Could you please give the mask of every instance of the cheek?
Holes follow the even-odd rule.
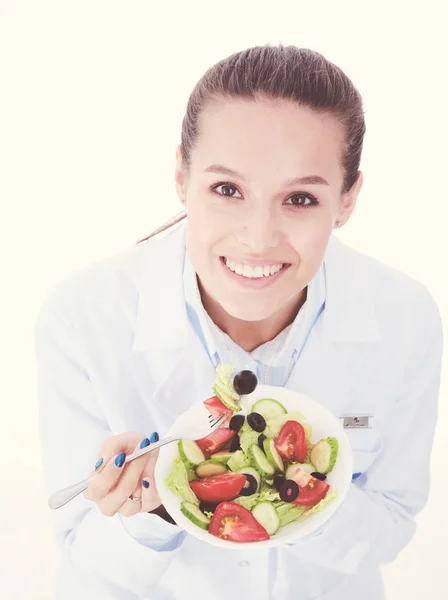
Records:
[[[332,220],[328,219],[316,221],[315,223],[308,223],[292,236],[290,236],[290,243],[300,258],[301,262],[309,262],[313,263],[320,262],[326,249],[332,230]]]
[[[207,274],[203,271],[208,271],[211,258],[215,255],[214,248],[221,237],[219,233],[213,226],[213,223],[208,223],[201,214],[198,219],[189,214],[187,223],[186,238],[186,245],[188,254],[195,269],[203,279]]]

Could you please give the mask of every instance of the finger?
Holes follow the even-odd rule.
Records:
[[[103,498],[111,488],[115,486],[123,470],[124,465],[123,461],[128,453],[131,453],[138,440],[141,439],[141,434],[134,432],[126,432],[128,433],[110,437],[104,441],[92,474],[96,475],[84,493],[84,497],[89,500],[97,502]]]
[[[116,512],[117,512],[126,517],[130,517],[141,512],[141,505],[142,507],[141,501],[141,485],[140,487],[133,492],[132,497],[136,498],[140,498],[140,500],[136,501],[132,501],[128,498],[119,508]]]
[[[141,512],[150,512],[161,505],[161,501],[158,492],[154,474],[155,465],[158,457],[159,449],[150,454],[150,458],[142,474],[142,484],[141,491],[142,495]]]
[[[104,440],[97,458],[97,460],[92,470],[89,475],[101,473],[110,458],[117,456],[121,452],[130,453],[135,445],[142,436],[137,432],[125,432],[127,433],[111,436]]]
[[[110,490],[116,486],[120,478],[124,472],[124,467],[126,455],[125,452],[121,452],[115,456],[109,459],[98,471],[99,471],[96,476],[90,483],[84,494],[85,498],[98,503],[100,501],[108,494]]]
[[[124,516],[130,516],[139,512],[149,512],[161,504],[157,491],[154,478],[154,467],[158,456],[159,450],[153,451],[155,452],[150,453],[148,461],[141,474],[142,479],[137,482],[137,486],[132,493],[131,497],[136,498],[142,498],[140,504],[126,500],[119,509],[118,512]],[[135,509],[138,505],[138,511]]]
[[[130,497],[141,481],[143,471],[149,459],[149,455],[144,455],[127,464],[121,475],[117,480],[115,486],[111,486],[108,492],[98,503],[99,508],[105,515],[110,516],[118,512],[124,503],[137,504],[128,502],[128,498]],[[141,445],[140,443],[134,450],[135,451],[139,449]],[[140,511],[140,506],[138,506],[138,512]]]

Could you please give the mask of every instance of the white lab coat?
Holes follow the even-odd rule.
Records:
[[[186,535],[173,550],[166,550],[165,542],[179,539],[177,527],[146,513],[128,519],[103,516],[96,506],[80,497],[51,515],[62,552],[56,600],[139,600],[225,600],[231,599],[282,600],[296,598],[302,600],[380,600],[383,596],[379,566],[393,560],[415,533],[414,517],[426,503],[429,489],[429,461],[436,419],[442,348],[442,332],[438,307],[424,287],[409,277],[351,249],[332,236],[326,254],[327,298],[325,311],[314,328],[287,385],[314,398],[338,417],[372,415],[372,428],[347,430],[354,452],[355,472],[364,474],[353,482],[345,502],[318,536],[270,551],[218,549]],[[102,440],[111,435],[133,430],[145,435],[156,429],[161,436],[187,407],[210,396],[215,373],[206,352],[188,322],[183,299],[182,264],[184,249],[184,224],[167,234],[81,271],[57,285],[43,306],[36,327],[36,341],[43,464],[49,493],[85,477],[95,463]],[[131,533],[139,529],[152,539],[144,544]]]

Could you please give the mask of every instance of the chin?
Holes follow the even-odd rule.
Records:
[[[258,307],[258,308],[252,303],[245,306],[241,304],[235,305],[237,304],[224,302],[220,304],[224,310],[232,317],[239,320],[250,322],[256,322],[265,320],[272,316],[277,311]]]

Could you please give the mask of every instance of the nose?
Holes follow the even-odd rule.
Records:
[[[281,233],[278,220],[269,208],[262,208],[258,207],[248,212],[244,215],[244,221],[240,222],[238,230],[235,235],[240,244],[246,246],[251,253],[262,255],[268,250],[278,245],[281,238]]]

